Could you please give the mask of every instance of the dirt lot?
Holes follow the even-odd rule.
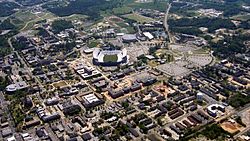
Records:
[[[235,122],[236,123],[233,123],[229,121],[224,121],[226,122],[223,122],[220,126],[226,131],[232,134],[238,131],[242,128],[242,126]]]
[[[167,96],[168,94],[173,92],[175,90],[173,90],[165,85],[163,84],[157,84],[159,85],[155,85],[153,88],[153,90],[154,90],[162,94],[163,95]]]

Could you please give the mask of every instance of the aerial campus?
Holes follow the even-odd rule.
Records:
[[[250,135],[250,0],[244,0],[0,0],[0,141],[163,141],[233,141],[250,141]]]

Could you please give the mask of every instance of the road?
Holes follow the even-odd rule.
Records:
[[[44,87],[43,86],[43,85],[37,77],[33,75],[33,74],[30,69],[30,68],[24,59],[24,58],[21,57],[17,51],[16,52],[12,44],[11,39],[13,38],[9,38],[8,41],[9,46],[12,48],[14,54],[15,52],[20,61],[23,65],[23,67],[28,74],[30,76],[34,76],[32,77],[36,80],[34,81],[40,86],[38,87],[42,90],[40,92],[39,94],[38,92],[36,95],[36,96],[40,101],[44,101],[43,100],[40,96],[40,93],[41,93],[44,93],[42,92],[46,91]]]
[[[168,21],[169,12],[171,8],[172,3],[168,4],[168,7],[165,14],[163,23],[165,30],[165,31],[169,38],[169,42],[172,43],[173,43],[169,30],[169,26],[167,21]]]
[[[59,140],[58,137],[57,137],[47,123],[44,127],[52,141],[58,141]]]
[[[9,2],[12,2],[16,4],[22,8],[24,6],[15,0],[9,0]],[[2,0],[4,1],[6,0]]]
[[[243,130],[234,136],[234,139],[236,139],[247,132],[248,131],[250,130],[250,126],[247,127]]]
[[[12,44],[11,39],[13,38],[9,38],[8,41],[9,46],[12,48],[14,54],[15,52],[18,58],[19,58],[21,63],[23,64],[25,69],[28,73],[30,76],[34,76],[33,75],[30,69],[30,68],[26,63],[22,57],[21,57],[17,51],[15,51],[15,49]],[[43,87],[42,83],[39,81],[37,77],[34,77],[37,83],[38,83],[41,88]]]
[[[32,23],[32,22],[36,23],[34,22],[45,19],[42,17],[46,17],[48,14],[47,12],[46,14],[42,16],[39,16],[35,15],[38,17],[33,20],[27,22],[22,29],[19,30],[21,31],[25,31],[28,25]]]
[[[0,94],[0,105],[2,110],[6,113],[8,120],[9,126],[11,129],[13,133],[13,135],[16,134],[15,131],[15,125],[13,121],[14,121],[9,111],[8,107],[9,103],[6,101],[5,100],[4,95],[1,91]],[[0,140],[2,140],[2,136],[0,134]]]
[[[247,127],[243,130],[234,136],[235,139],[237,139],[237,138],[245,133],[250,130],[250,126],[248,124]],[[237,114],[241,116],[244,116],[242,114],[248,110],[250,110],[250,104],[249,104],[245,106],[246,107],[242,109],[244,110],[239,111]],[[246,117],[245,116],[245,118],[246,118]]]

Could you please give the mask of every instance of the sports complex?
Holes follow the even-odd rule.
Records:
[[[112,49],[108,49],[96,48],[93,52],[93,64],[97,65],[106,66],[115,66],[129,62],[128,61],[128,59],[127,50],[124,48],[120,50]]]

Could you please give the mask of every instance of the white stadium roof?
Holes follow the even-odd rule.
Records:
[[[97,60],[97,61],[102,63],[103,61],[104,63],[104,56],[107,55],[117,55],[118,59],[117,57],[117,62],[121,62],[123,59],[123,58],[127,56],[127,50],[125,48],[121,50],[102,50],[99,48],[97,49],[95,49],[93,53],[93,58]]]

